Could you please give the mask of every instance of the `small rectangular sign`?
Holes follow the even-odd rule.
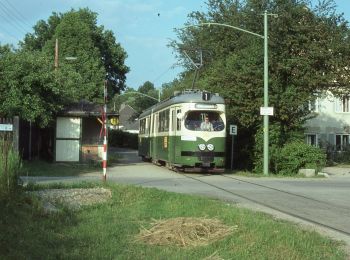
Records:
[[[186,136],[181,136],[181,140],[184,141],[197,141],[197,140],[196,136],[190,136],[184,135]]]
[[[274,108],[272,107],[260,107],[260,115],[267,115],[272,116],[274,113]]]
[[[230,125],[230,135],[237,135],[237,125]]]
[[[13,131],[13,125],[11,124],[0,124],[0,131]]]

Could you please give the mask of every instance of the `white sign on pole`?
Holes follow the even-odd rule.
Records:
[[[260,115],[264,115],[273,116],[274,112],[274,108],[272,107],[260,107]]]
[[[237,125],[230,125],[230,135],[237,135]]]
[[[0,131],[13,131],[13,125],[11,124],[0,124]]]

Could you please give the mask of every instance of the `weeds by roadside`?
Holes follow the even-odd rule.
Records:
[[[10,196],[18,190],[19,174],[22,165],[21,160],[18,153],[14,150],[12,146],[12,142],[9,141],[5,139],[0,140],[0,200],[3,199],[7,200]]]

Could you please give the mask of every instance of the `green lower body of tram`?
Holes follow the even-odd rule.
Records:
[[[168,166],[169,168],[187,171],[191,171],[198,172],[196,171],[211,172],[223,172],[225,165],[225,137],[215,137],[205,142],[202,138],[197,137],[195,141],[181,140],[181,136],[158,136],[156,137],[139,137],[139,155],[145,160],[152,160],[153,162]],[[211,144],[214,149],[212,151],[208,150],[208,144]],[[202,150],[198,147],[201,145]]]

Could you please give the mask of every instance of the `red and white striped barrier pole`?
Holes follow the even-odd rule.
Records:
[[[104,106],[102,118],[103,120],[103,129],[104,133],[103,148],[102,160],[103,174],[103,181],[106,181],[107,177],[107,83],[105,80],[104,89]]]

